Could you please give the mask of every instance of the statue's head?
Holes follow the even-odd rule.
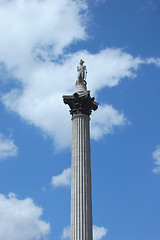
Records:
[[[80,63],[80,65],[83,65],[84,62],[81,58]]]

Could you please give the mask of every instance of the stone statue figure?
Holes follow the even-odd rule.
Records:
[[[83,65],[84,62],[81,58],[80,63],[80,64],[77,68],[78,76],[78,80],[76,82],[77,86],[79,84],[85,84],[86,85],[87,84],[86,80],[87,70],[86,66]]]

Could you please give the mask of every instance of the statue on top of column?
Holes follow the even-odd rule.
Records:
[[[87,70],[86,66],[83,65],[84,62],[81,58],[80,63],[80,64],[77,68],[78,76],[78,80],[76,81],[76,85],[81,85],[82,84],[86,85],[87,84],[86,80]]]

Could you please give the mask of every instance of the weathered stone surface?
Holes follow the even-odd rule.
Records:
[[[91,173],[90,150],[90,145],[89,122],[89,117],[83,114],[78,114],[72,117],[72,159],[71,182],[71,240],[92,240],[92,208],[91,187]]]
[[[67,96],[63,96],[63,100],[65,104],[68,104],[70,108],[70,112],[72,116],[73,116],[77,114],[84,114],[88,116],[91,114],[91,113],[93,109],[95,111],[98,107],[98,103],[94,101],[94,98],[91,98],[90,95],[90,91],[84,91],[86,92],[78,93],[74,93],[73,95]]]
[[[76,84],[74,90],[75,93],[81,93],[88,90],[87,89],[87,88],[85,84]]]

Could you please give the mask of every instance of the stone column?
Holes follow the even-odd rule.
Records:
[[[90,152],[90,141],[89,124],[89,120],[90,120],[88,116],[84,114],[78,114],[72,117],[72,158],[71,189],[71,240],[92,240],[92,208],[91,185],[91,173]]]
[[[90,92],[86,90],[77,92],[72,95],[68,96],[63,96],[64,103],[69,105],[72,118],[72,155],[71,178],[71,240],[92,240],[92,207],[91,184],[91,171],[90,148],[90,132],[89,127],[90,115],[92,111],[98,109],[98,103],[95,102],[93,98],[90,97]],[[77,88],[81,90],[81,86]]]
[[[92,240],[92,205],[91,182],[91,171],[90,148],[90,131],[89,127],[90,117],[92,110],[96,110],[98,107],[98,105],[90,95],[90,91],[87,91],[86,83],[86,77],[87,71],[86,66],[83,65],[84,62],[81,58],[80,62],[80,66],[77,67],[78,75],[78,79],[75,86],[75,92],[73,95],[63,96],[64,103],[69,105],[70,109],[70,113],[72,116],[72,146],[71,181],[71,240]]]

